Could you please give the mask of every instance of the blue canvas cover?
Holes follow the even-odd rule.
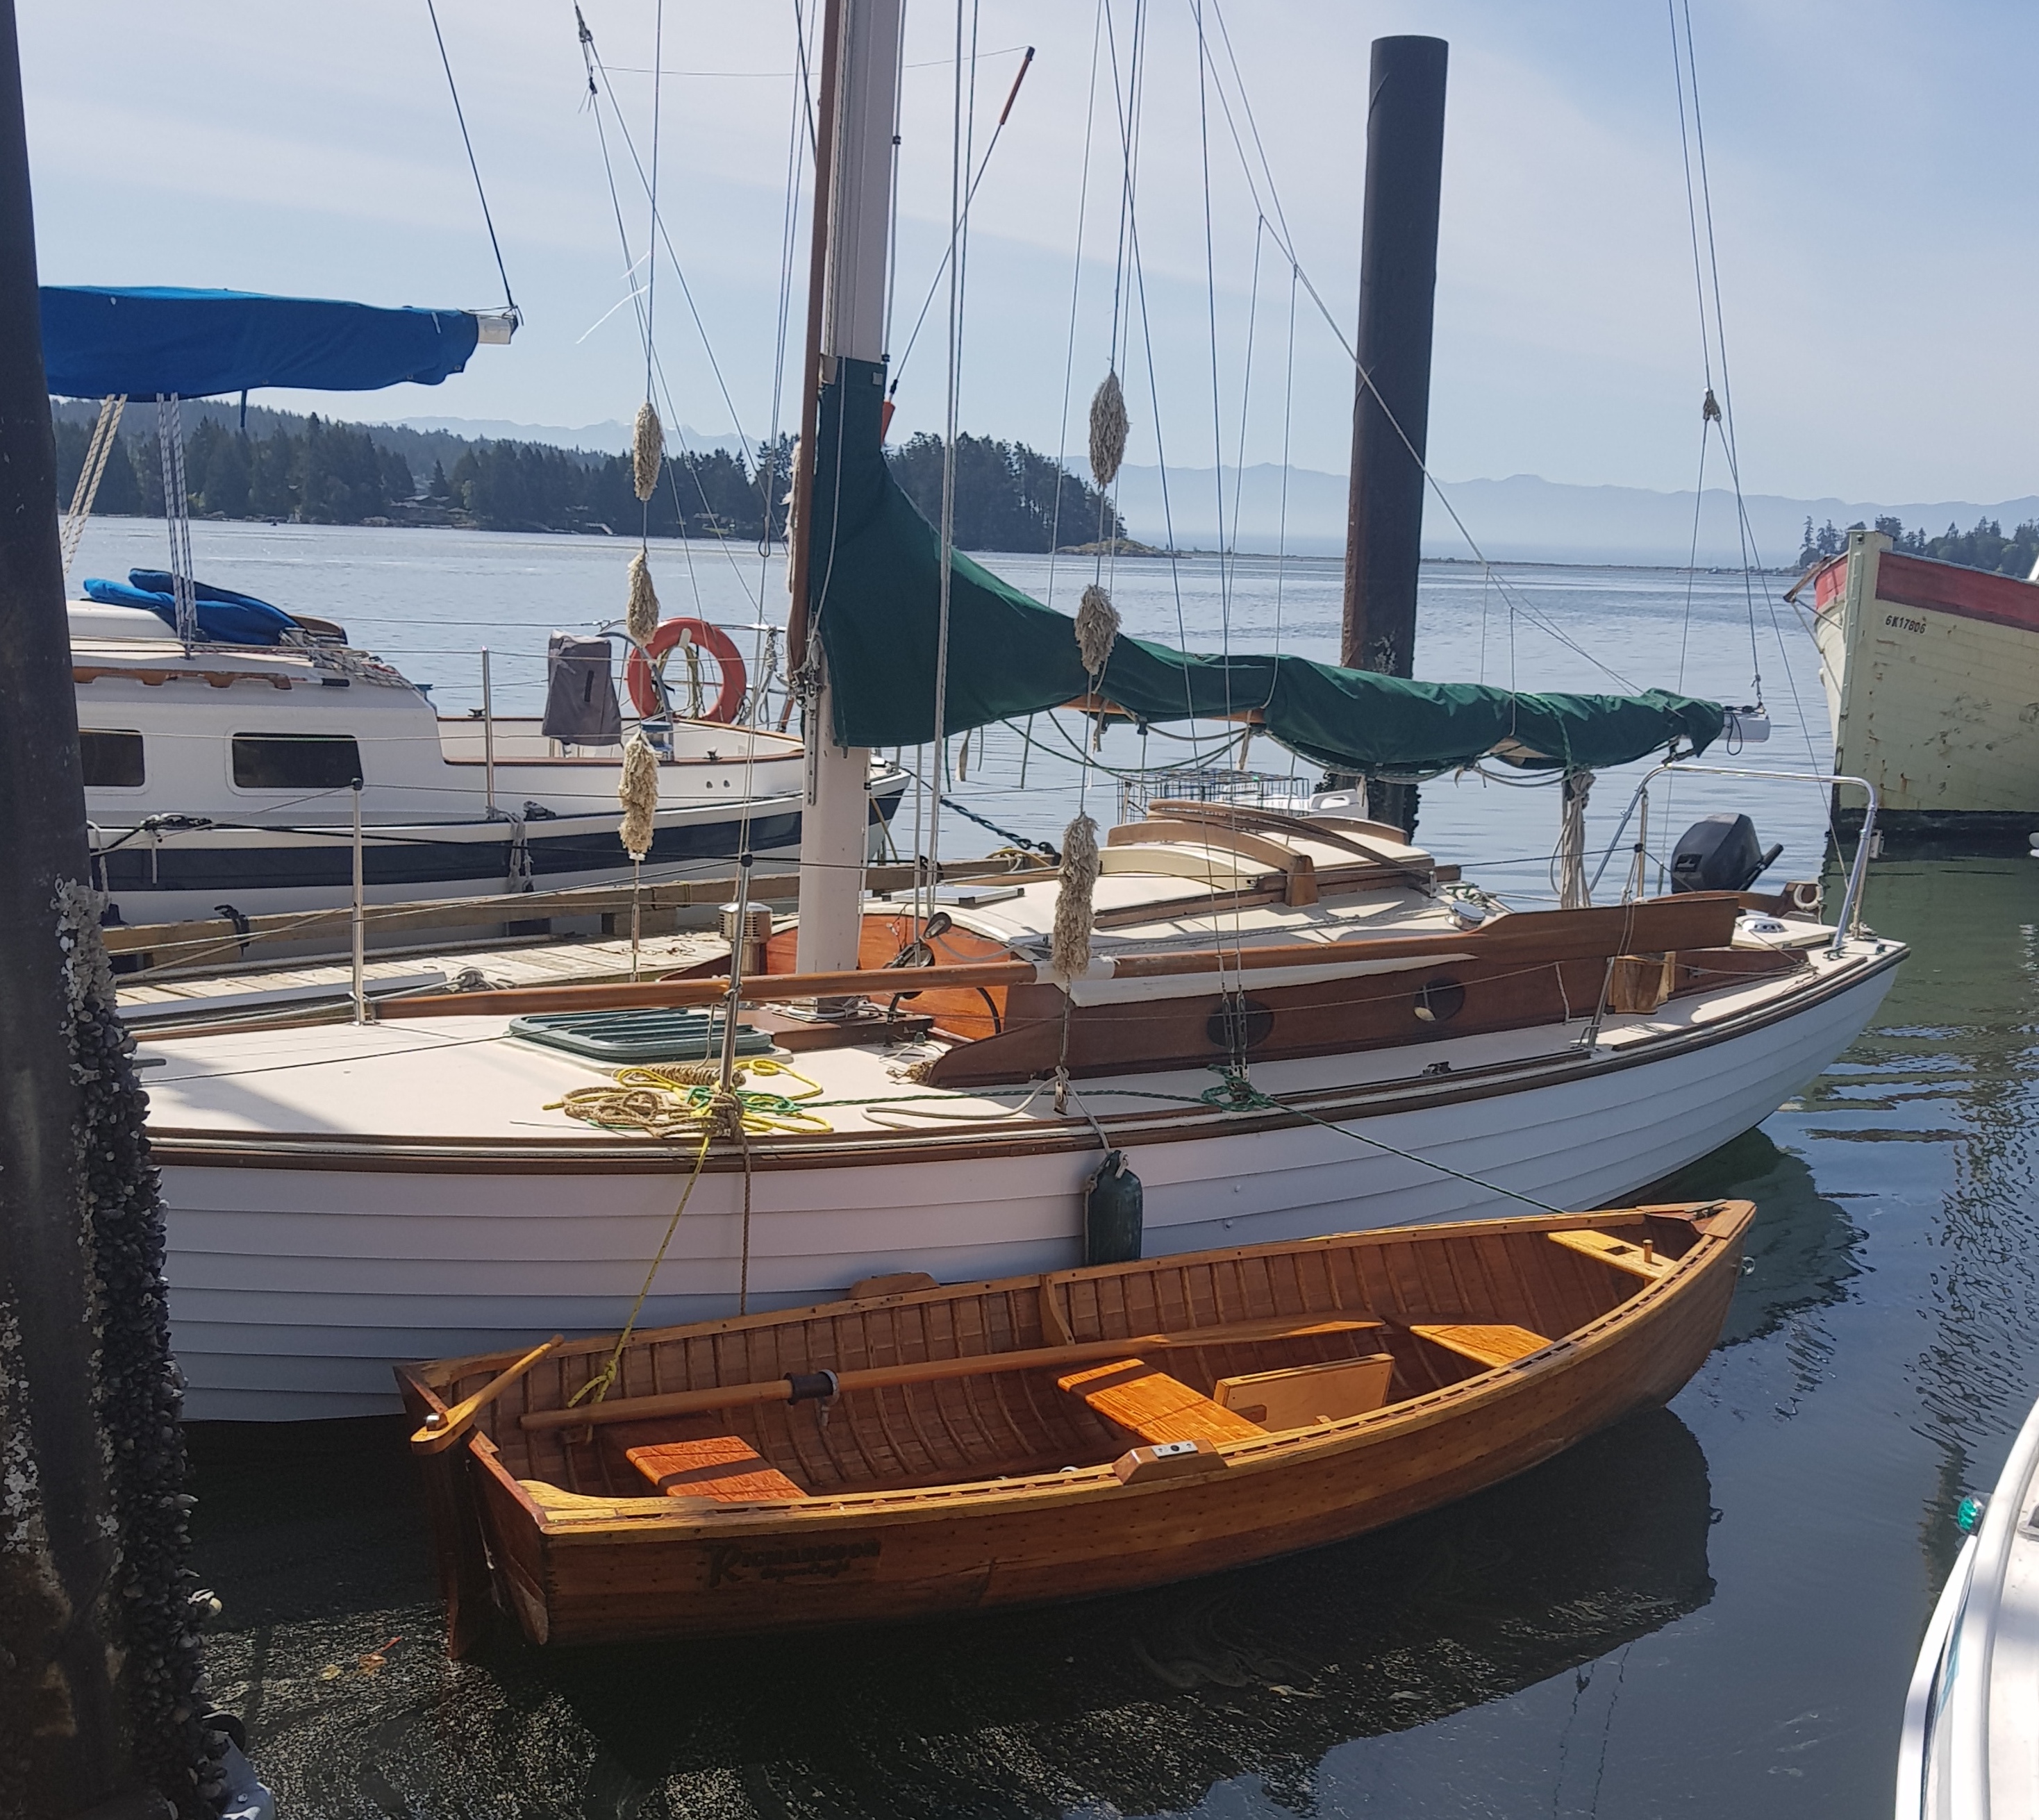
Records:
[[[40,295],[47,390],[63,397],[203,397],[275,386],[340,392],[375,389],[402,382],[435,385],[463,369],[478,341],[478,320],[467,311],[375,307],[344,301],[171,287],[43,286]]]
[[[296,627],[297,622],[282,610],[257,599],[200,582],[193,583],[199,635],[211,642],[272,646],[280,643],[283,633]],[[86,597],[97,604],[124,606],[153,612],[174,629],[177,620],[173,579],[168,572],[135,569],[124,584],[98,578],[85,578],[82,584]]]

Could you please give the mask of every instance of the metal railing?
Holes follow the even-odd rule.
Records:
[[[1863,887],[1868,863],[1876,846],[1875,826],[1880,802],[1876,787],[1864,778],[1844,774],[1790,772],[1745,768],[1733,768],[1679,762],[1658,765],[1642,779],[1589,885],[1589,896],[1598,885],[1631,821],[1640,816],[1636,839],[1629,851],[1647,858],[1647,794],[1650,784],[1661,775],[1704,775],[1767,780],[1809,782],[1828,785],[1847,784],[1863,790],[1868,800],[1857,848],[1836,923],[1836,932],[1829,952],[1839,954],[1851,936],[1859,932]]]
[[[1311,787],[1303,776],[1239,769],[1187,768],[1140,772],[1120,778],[1118,821],[1131,823],[1145,818],[1149,802],[1157,800],[1175,800],[1259,807],[1274,801],[1286,804],[1308,800]]]

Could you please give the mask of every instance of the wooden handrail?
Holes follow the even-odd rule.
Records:
[[[375,1012],[379,1020],[634,1008],[701,1008],[725,1003],[729,988],[723,978],[695,978],[638,982],[442,993],[379,1000]],[[883,998],[941,988],[976,988],[1034,984],[1038,975],[1034,963],[1021,961],[998,961],[914,968],[873,969],[833,973],[758,974],[744,979],[739,1002],[747,1004],[815,999],[862,997]]]
[[[1299,1325],[1292,1318],[1213,1325],[1204,1329],[1104,1339],[1065,1345],[921,1361],[834,1373],[834,1393],[945,1381],[954,1378],[1038,1369],[1168,1349],[1258,1343],[1281,1339],[1323,1337],[1380,1329],[1380,1321],[1338,1319]],[[526,1431],[577,1428],[797,1400],[792,1377],[605,1401],[575,1408],[531,1411],[519,1418]]]
[[[369,906],[367,915],[371,932],[409,927],[453,928],[556,916],[587,916],[628,912],[632,904],[632,889],[626,884]],[[227,948],[269,938],[308,942],[326,935],[343,936],[351,929],[351,910],[344,908],[313,912],[268,913],[247,917],[245,928],[225,918],[199,919],[169,923],[115,925],[102,931],[109,954],[166,950],[215,942]],[[635,901],[645,911],[722,904],[738,896],[738,883],[731,878],[667,882],[644,885]],[[901,889],[919,883],[919,875],[910,864],[867,867],[865,887],[875,892]],[[796,899],[798,875],[763,874],[750,882],[752,901]],[[961,861],[942,865],[942,880],[966,880],[1006,875],[1012,869],[1001,861]],[[1037,868],[1012,875],[1023,878],[1050,875]]]
[[[1554,961],[1605,957],[1622,952],[1716,946],[1730,938],[1738,900],[1733,893],[1708,893],[1596,908],[1515,912],[1468,931],[1325,942],[1241,946],[1220,950],[1114,956],[1114,976],[1119,978],[1164,976],[1181,973],[1326,965],[1349,961],[1411,958],[1466,953]]]
[[[1059,704],[1064,711],[1101,716],[1106,719],[1119,719],[1137,724],[1142,717],[1093,691]],[[1257,727],[1265,725],[1264,711],[1258,707],[1247,707],[1194,715],[1196,719],[1226,722]]]
[[[1114,977],[1141,978],[1285,968],[1330,966],[1469,954],[1540,962],[1608,957],[1617,954],[1717,946],[1730,938],[1738,902],[1737,894],[1709,892],[1597,908],[1516,912],[1477,928],[1405,937],[1117,955],[1112,957]],[[720,977],[428,994],[382,1000],[376,1013],[382,1020],[608,1009],[709,1007],[726,1002],[728,988]],[[887,997],[930,990],[984,988],[1038,984],[1043,975],[1032,961],[1008,960],[818,973],[758,974],[744,980],[739,1002],[750,1004],[822,998]]]
[[[1385,825],[1344,818],[1293,816],[1254,806],[1159,799],[1147,805],[1149,818],[1163,815],[1178,821],[1203,822],[1244,832],[1258,828],[1334,846],[1403,874],[1423,889],[1429,889],[1433,881],[1435,866],[1426,854],[1420,863],[1390,855],[1355,831],[1372,831],[1407,845],[1407,836]]]

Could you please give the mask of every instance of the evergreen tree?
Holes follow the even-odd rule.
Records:
[[[1027,446],[965,434],[957,439],[955,465],[953,535],[957,547],[969,549],[1046,553],[1055,539],[1068,543],[1125,536],[1122,521],[1092,487]],[[899,485],[930,524],[939,525],[942,510],[944,444],[939,437],[921,432],[887,457]]]
[[[249,517],[250,476],[248,437],[239,431],[224,437],[210,455],[203,502],[207,513],[236,519]]]

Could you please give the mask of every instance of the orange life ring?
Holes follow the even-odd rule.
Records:
[[[703,719],[719,723],[733,723],[741,710],[747,690],[747,675],[742,656],[735,642],[720,628],[697,618],[678,616],[659,624],[645,650],[632,644],[626,662],[625,681],[631,700],[641,716],[660,714],[663,707],[645,650],[652,662],[662,658],[685,639],[704,647],[718,661],[721,685],[716,702]]]

